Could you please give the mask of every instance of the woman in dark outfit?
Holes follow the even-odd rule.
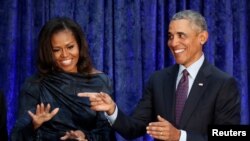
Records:
[[[90,109],[90,104],[87,98],[83,99],[78,97],[76,93],[88,91],[97,92],[102,91],[108,93],[112,93],[111,82],[107,75],[95,69],[92,65],[90,57],[88,53],[88,46],[82,30],[78,24],[71,20],[66,18],[56,18],[47,22],[42,29],[39,35],[38,44],[38,74],[27,79],[21,90],[20,97],[18,117],[12,133],[12,141],[34,141],[32,140],[45,141],[72,140],[85,141],[110,141],[115,140],[114,135],[106,118],[102,112],[96,112]]]

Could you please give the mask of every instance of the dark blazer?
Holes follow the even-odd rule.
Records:
[[[124,138],[134,138],[145,134],[148,123],[156,120],[157,115],[160,115],[179,129],[187,130],[187,141],[203,141],[207,140],[207,135],[208,125],[221,124],[240,124],[240,96],[235,79],[224,72],[221,71],[214,66],[210,64],[205,60],[198,73],[189,94],[187,101],[186,101],[182,116],[180,120],[180,125],[178,128],[175,124],[175,99],[176,81],[179,68],[177,64],[168,68],[155,72],[150,78],[145,89],[144,95],[138,104],[132,116],[130,117],[126,116],[120,109],[118,112],[118,116],[112,127],[118,131]]]
[[[7,125],[6,116],[6,110],[5,99],[3,94],[0,90],[0,139],[1,141],[5,141],[9,140],[7,138],[8,133],[7,135],[7,130],[6,123]]]

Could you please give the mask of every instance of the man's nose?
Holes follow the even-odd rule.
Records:
[[[169,39],[169,45],[173,47],[177,46],[179,43],[179,39],[177,37],[173,37],[170,41]]]

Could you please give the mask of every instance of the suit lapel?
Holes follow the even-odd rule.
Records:
[[[209,69],[209,65],[207,61],[205,60],[197,75],[193,84],[187,100],[184,107],[182,115],[180,121],[180,127],[183,128],[187,123],[190,117],[197,106],[198,103],[203,94],[207,87],[207,77],[208,77],[210,73]]]
[[[173,105],[175,105],[175,86],[178,73],[179,67],[179,65],[174,65],[172,68],[168,69],[164,79],[162,80],[166,81],[162,84],[164,84],[163,91],[163,99],[162,99],[164,104],[163,106],[167,108],[162,108],[167,110],[162,112],[164,113],[166,118],[172,123],[176,122],[175,121],[175,118],[174,113],[175,113]]]

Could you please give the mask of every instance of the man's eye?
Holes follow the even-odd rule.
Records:
[[[169,40],[173,38],[173,36],[172,35],[168,35],[168,38]]]
[[[179,34],[180,39],[181,38],[185,38],[185,35],[183,34]]]

